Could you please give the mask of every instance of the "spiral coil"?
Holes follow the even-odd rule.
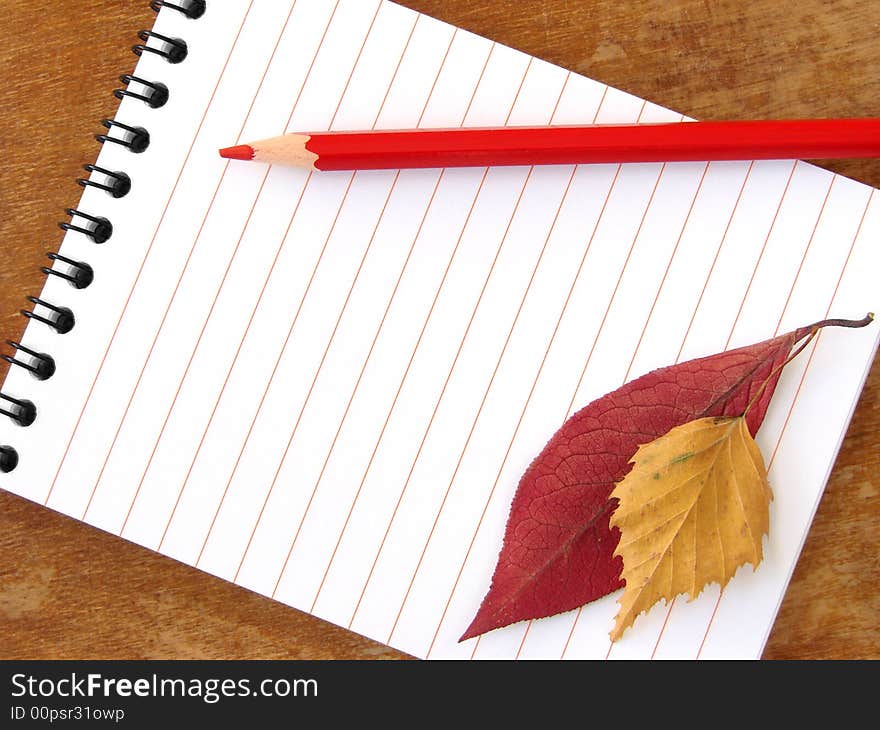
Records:
[[[169,93],[167,86],[159,82],[148,81],[129,74],[124,74],[119,77],[120,81],[126,85],[126,89],[118,89],[113,92],[116,97],[121,100],[127,96],[143,101],[152,108],[160,108],[168,101]],[[141,89],[140,93],[131,90],[132,85]]]
[[[138,33],[139,43],[131,48],[137,57],[147,53],[159,56],[172,65],[186,60],[189,50],[184,39],[162,35],[151,30],[143,30]],[[168,103],[170,94],[167,85],[128,74],[118,77],[125,88],[114,90],[114,96],[121,100],[127,97],[143,102],[148,108],[157,109]],[[66,334],[74,328],[76,320],[72,309],[29,295],[30,308],[20,310],[23,316],[52,328],[58,334]],[[13,354],[0,356],[9,364],[27,370],[36,380],[46,381],[56,373],[55,359],[49,354],[32,349],[12,340],[7,340],[7,345],[13,349]],[[61,229],[82,234],[96,244],[106,243],[113,236],[113,225],[106,217],[68,207],[65,211],[71,220],[58,223]],[[150,134],[144,127],[132,126],[110,119],[105,119],[100,122],[107,131],[94,137],[102,144],[112,143],[123,147],[136,154],[144,152],[150,146]],[[87,174],[76,182],[84,188],[92,187],[103,191],[114,198],[123,198],[132,188],[131,178],[125,172],[107,169],[88,163],[84,168]],[[94,280],[94,269],[87,263],[53,253],[46,254],[52,263],[39,269],[45,274],[66,280],[74,289],[86,289]],[[5,416],[21,427],[29,427],[37,418],[37,407],[32,401],[20,396],[0,392],[0,416]],[[157,12],[164,8],[175,11],[190,19],[198,19],[206,12],[206,0],[153,0],[149,6]],[[0,473],[12,472],[19,465],[19,454],[13,446],[0,444]]]

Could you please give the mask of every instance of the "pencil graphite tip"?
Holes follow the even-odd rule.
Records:
[[[244,160],[252,160],[254,157],[254,149],[249,145],[238,145],[236,146],[220,149],[219,153],[221,157],[229,159]]]

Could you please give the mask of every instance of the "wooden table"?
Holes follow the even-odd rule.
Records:
[[[778,0],[749,3],[732,0],[543,0],[525,3],[505,0],[404,0],[404,4],[698,118],[880,116],[880,4],[875,0]],[[398,658],[403,654],[4,493],[0,493],[0,658]],[[102,117],[113,117],[118,74],[131,70],[135,60],[128,50],[138,29],[151,27],[153,16],[145,0],[95,0],[86,4],[54,0],[7,0],[4,4],[0,69],[4,98],[0,113],[0,141],[3,163],[0,191],[0,332],[11,339],[22,334],[24,319],[16,315],[25,295],[40,290],[45,253],[59,244],[62,209],[77,202],[79,189],[74,183],[83,163],[93,161],[99,148],[91,137]],[[874,365],[766,649],[766,658],[877,658],[880,654],[880,511],[877,504],[880,487],[880,366]],[[880,187],[880,161],[846,161],[826,167]]]

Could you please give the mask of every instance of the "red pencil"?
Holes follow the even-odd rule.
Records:
[[[429,168],[474,166],[765,159],[817,159],[863,157],[880,157],[880,118],[844,119],[691,122],[652,124],[451,129],[337,132],[291,134],[220,150],[221,157],[291,165],[318,170]]]

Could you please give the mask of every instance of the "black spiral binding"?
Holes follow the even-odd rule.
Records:
[[[165,36],[150,30],[142,30],[137,34],[141,42],[131,48],[137,56],[147,53],[158,55],[171,64],[181,63],[188,55],[188,46],[183,39]],[[21,315],[51,327],[57,334],[66,334],[75,327],[75,316],[71,309],[29,295],[30,309],[21,309]],[[34,350],[8,339],[6,344],[13,348],[14,354],[1,356],[9,365],[24,368],[37,380],[46,381],[56,373],[56,362],[50,354]],[[126,97],[135,98],[154,110],[164,106],[169,98],[169,90],[164,84],[127,74],[119,77],[125,88],[115,90],[114,95],[121,100]],[[100,144],[111,143],[123,146],[133,153],[143,153],[150,145],[150,134],[145,128],[106,119],[101,122],[108,132],[95,135]],[[58,223],[63,230],[81,233],[97,244],[106,243],[113,235],[113,225],[107,218],[71,208],[65,210],[71,221]],[[43,273],[63,279],[76,289],[86,289],[94,279],[94,271],[88,263],[74,260],[57,253],[48,253],[51,265],[40,268]],[[80,186],[101,189],[114,198],[122,198],[131,191],[132,180],[125,172],[110,170],[89,164],[84,166],[88,176],[76,180]],[[37,418],[37,408],[32,401],[0,392],[0,413],[22,427],[30,426]],[[164,8],[175,11],[190,19],[198,19],[206,12],[206,0],[177,0],[173,2],[153,0],[149,6],[157,12]],[[0,473],[12,472],[19,464],[19,454],[13,446],[0,444]]]
[[[17,365],[26,369],[35,377],[39,380],[46,380],[54,374],[56,368],[54,359],[50,355],[32,350],[15,341],[7,340],[7,344],[11,346],[19,353],[24,353],[28,358],[20,360],[13,356],[5,355],[1,358],[12,365]]]
[[[176,64],[182,62],[188,54],[187,44],[182,39],[169,37],[150,31],[141,30],[137,35],[143,42],[132,47],[133,52],[140,57],[145,51],[164,57],[169,63]],[[154,45],[148,45],[152,41]]]
[[[151,82],[129,74],[126,74],[119,77],[120,81],[126,85],[126,89],[118,89],[114,91],[114,95],[120,100],[127,96],[143,101],[152,108],[160,108],[168,101],[169,93],[167,86],[159,82]],[[132,84],[136,89],[140,89],[140,93],[131,90]]]
[[[100,244],[106,242],[112,236],[113,228],[109,220],[103,217],[93,216],[75,209],[68,208],[64,210],[71,218],[71,220],[81,219],[87,222],[82,225],[77,225],[70,222],[59,222],[59,227],[66,231],[76,231],[82,233],[92,239],[93,243]]]
[[[33,310],[21,309],[21,314],[26,317],[43,323],[53,328],[58,334],[66,334],[74,328],[75,318],[72,310],[66,307],[59,307],[37,297],[30,296],[26,299],[34,305]]]
[[[179,11],[191,19],[196,19],[201,17],[204,13],[206,9],[206,4],[205,0],[191,0],[177,4],[160,0],[154,0],[150,3],[150,7],[157,12],[163,7],[167,7]]]
[[[73,260],[56,253],[50,253],[46,256],[53,261],[59,261],[68,266],[64,270],[60,270],[50,267],[41,267],[41,272],[47,275],[54,275],[67,281],[72,286],[77,289],[83,289],[88,287],[92,282],[94,278],[94,272],[92,268],[89,264]]]
[[[150,136],[148,131],[142,127],[134,127],[112,120],[105,119],[100,122],[108,130],[108,134],[99,134],[94,137],[102,144],[109,142],[126,147],[131,151],[135,153],[140,153],[146,150],[150,143]],[[112,132],[116,132],[119,136],[113,136]]]
[[[77,180],[77,183],[84,187],[91,186],[101,189],[109,193],[115,198],[119,198],[123,197],[129,193],[131,189],[131,179],[126,173],[117,171],[111,171],[104,169],[92,164],[88,164],[83,167],[88,172],[92,173],[96,172],[101,174],[104,179],[102,183],[88,178],[81,178]]]

